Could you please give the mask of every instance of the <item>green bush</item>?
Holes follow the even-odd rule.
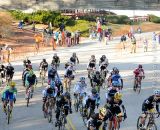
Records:
[[[160,17],[154,16],[156,15],[149,15],[149,21],[155,23],[160,23]]]
[[[128,16],[122,15],[108,15],[105,17],[106,19],[109,23],[118,24],[128,24],[130,20]]]

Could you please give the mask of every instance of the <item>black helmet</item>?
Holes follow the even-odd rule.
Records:
[[[43,59],[43,62],[46,62],[46,59]]]
[[[101,56],[103,57],[101,58],[106,59],[106,56],[104,55]]]
[[[96,71],[96,75],[100,75],[100,72],[98,71]]]
[[[97,90],[94,88],[91,90],[92,94],[97,94]]]

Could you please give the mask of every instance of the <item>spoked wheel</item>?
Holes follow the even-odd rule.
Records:
[[[74,105],[76,113],[77,111],[78,113],[78,106],[79,108],[78,99],[76,97]]]
[[[63,118],[61,117],[60,121],[57,123],[59,123],[58,128],[58,130],[64,130],[65,128],[65,120],[63,116]]]
[[[9,125],[10,121],[10,117],[11,115],[10,110],[10,106],[8,104],[7,109],[7,122]]]
[[[157,130],[157,127],[155,123],[151,123],[153,124],[148,124],[146,130]]]
[[[30,92],[28,93],[27,102],[27,108],[29,106],[30,96]]]
[[[82,113],[82,118],[85,126],[87,126],[87,123],[88,119],[87,118],[88,114],[87,110],[83,110]]]
[[[138,85],[136,89],[137,93],[140,94],[141,89],[141,85]]]
[[[137,130],[144,130],[140,128],[141,120],[142,117],[140,115],[137,121]]]
[[[52,119],[52,111],[50,110],[47,117],[48,118],[48,122],[51,123]]]

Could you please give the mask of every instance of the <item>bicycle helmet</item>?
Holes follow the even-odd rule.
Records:
[[[13,81],[11,82],[10,83],[9,85],[12,87],[15,87],[16,83]]]
[[[43,62],[46,62],[46,59],[43,59]]]
[[[94,88],[91,90],[92,94],[97,94],[97,90]]]
[[[104,116],[108,113],[107,112],[106,108],[103,107],[99,109],[99,114],[103,116]]]
[[[155,96],[160,96],[160,90],[155,90],[154,93]]]
[[[74,51],[72,55],[73,57],[77,55],[76,54]]]
[[[122,94],[120,92],[116,92],[114,96],[114,99],[119,100],[123,99],[122,98]]]
[[[91,55],[91,59],[95,59],[95,55]]]
[[[32,69],[32,65],[28,64],[30,65],[27,65],[27,67],[30,71]]]
[[[117,70],[117,67],[113,67],[113,71]]]
[[[143,68],[141,64],[140,65],[139,63],[138,68]]]
[[[100,75],[100,72],[98,71],[96,71],[96,75]]]
[[[106,59],[106,56],[104,55],[101,56],[103,57],[101,58]]]
[[[85,77],[80,77],[80,81],[84,82],[83,81],[85,82]]]

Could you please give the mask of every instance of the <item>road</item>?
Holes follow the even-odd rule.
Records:
[[[153,90],[159,87],[159,81],[155,82],[159,76],[160,64],[160,59],[158,56],[160,53],[159,46],[157,47],[157,51],[152,51],[152,49],[149,49],[149,52],[143,53],[143,49],[138,49],[136,54],[131,54],[129,49],[122,51],[115,48],[115,44],[118,43],[118,40],[114,40],[108,45],[103,44],[96,41],[91,41],[89,40],[84,43],[77,46],[64,49],[65,48],[59,48],[56,52],[61,58],[61,63],[59,70],[59,72],[62,76],[64,72],[64,64],[69,58],[73,52],[77,52],[78,58],[79,56],[80,64],[75,68],[77,69],[76,74],[76,78],[72,85],[74,85],[78,78],[83,75],[83,76],[87,77],[87,73],[86,69],[87,65],[89,59],[92,54],[96,55],[97,62],[101,55],[105,54],[109,60],[109,71],[115,66],[119,68],[121,74],[124,79],[124,90],[122,91],[124,104],[127,110],[128,117],[126,121],[122,122],[121,126],[121,130],[136,130],[136,122],[138,117],[141,113],[141,105],[144,100],[149,96],[153,94]],[[31,103],[27,109],[26,102],[24,98],[24,89],[21,82],[21,75],[23,67],[22,66],[22,61],[17,61],[12,63],[14,65],[16,73],[15,74],[14,79],[17,83],[18,90],[17,101],[14,108],[13,112],[13,116],[11,120],[11,124],[7,125],[7,123],[5,119],[5,115],[3,113],[0,109],[0,129],[3,130],[54,130],[58,129],[54,127],[54,122],[49,124],[46,119],[44,119],[41,109],[42,103],[42,95],[41,93],[44,87],[43,88],[39,82],[35,91],[34,99],[31,99]],[[140,62],[143,66],[145,71],[146,77],[142,82],[142,90],[140,94],[134,93],[132,89],[133,85],[133,76],[132,72]],[[84,130],[86,129],[83,124],[82,120],[79,113],[74,112],[68,116],[68,124],[66,127],[67,130]],[[42,58],[46,58],[50,63],[54,52],[45,52],[44,54],[40,54],[36,56],[30,57],[31,61],[32,61],[34,70],[38,75],[38,66]],[[106,90],[103,89],[101,92],[101,105],[104,105],[105,99],[105,94]],[[158,130],[160,130],[160,123],[157,121]],[[89,92],[91,88],[88,83],[88,90]],[[55,121],[55,118],[52,119]]]

